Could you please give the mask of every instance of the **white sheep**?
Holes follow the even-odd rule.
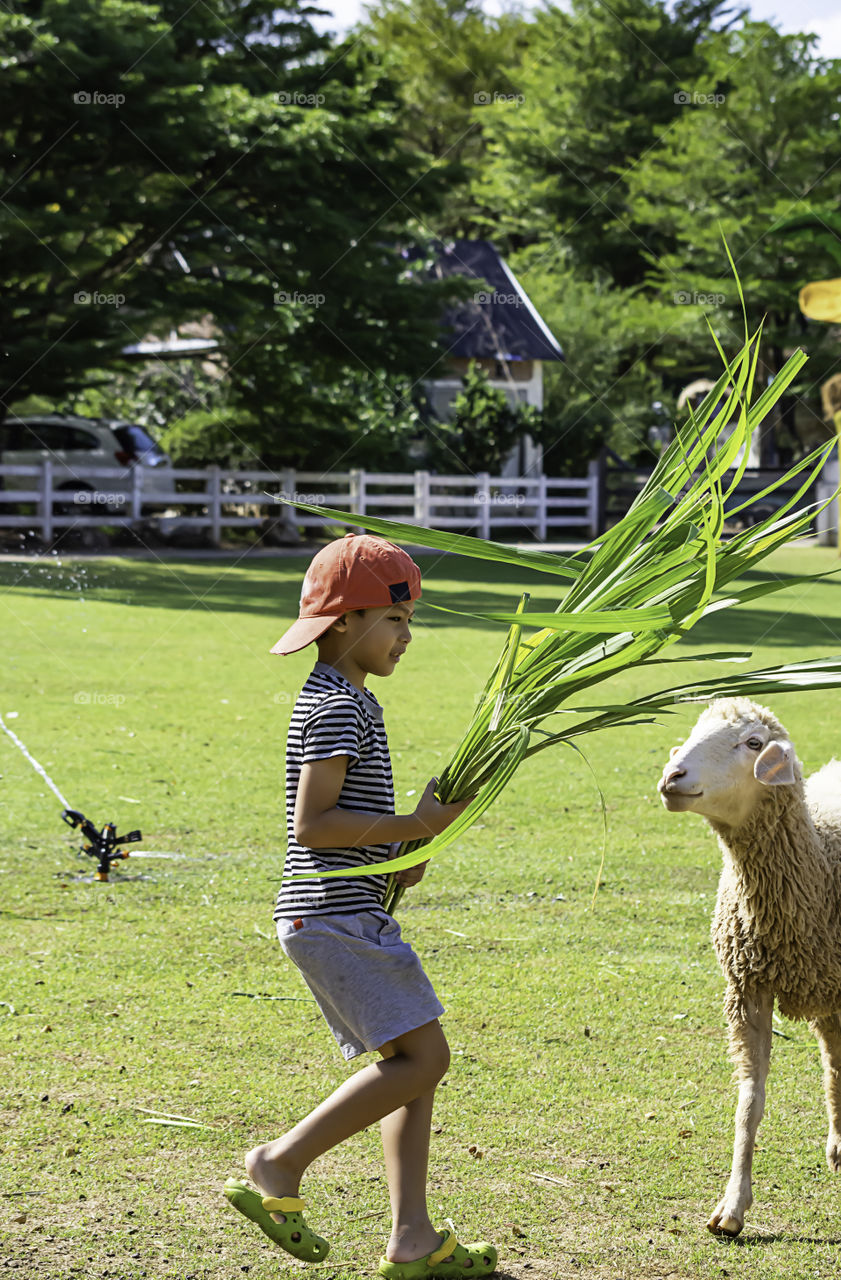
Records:
[[[825,1155],[831,1172],[841,1172],[841,762],[834,760],[806,780],[785,729],[770,711],[745,698],[719,699],[703,712],[686,743],[672,750],[658,787],[667,810],[702,814],[717,834],[724,859],[712,929],[713,943],[727,982],[725,1001],[731,1051],[739,1083],[733,1162],[728,1186],[707,1225],[714,1233],[736,1236],[752,1203],[751,1172],[756,1133],[763,1113],[771,1046],[774,1000],[785,1017],[808,1020],[820,1043],[829,1128]]]

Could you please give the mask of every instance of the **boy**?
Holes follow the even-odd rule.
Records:
[[[372,536],[349,534],[323,548],[312,561],[304,581],[298,619],[271,651],[289,655],[316,641],[319,658],[295,705],[287,743],[287,856],[274,916],[282,949],[300,970],[347,1060],[376,1049],[382,1059],[357,1072],[285,1135],[253,1149],[245,1157],[246,1168],[259,1193],[233,1178],[224,1188],[229,1201],[289,1253],[308,1261],[323,1261],[330,1246],[306,1225],[298,1193],[301,1176],[313,1160],[357,1132],[380,1120],[393,1227],[379,1271],[390,1280],[489,1275],[496,1267],[497,1252],[490,1244],[459,1245],[451,1231],[437,1232],[427,1213],[426,1184],[434,1091],[449,1066],[449,1049],[437,1017],[444,1011],[413,950],[401,940],[399,925],[381,908],[387,877],[375,873],[345,878],[317,878],[313,872],[375,864],[389,859],[392,843],[439,834],[466,806],[437,802],[432,779],[412,814],[395,815],[391,765],[380,705],[364,685],[368,675],[391,676],[411,640],[410,623],[421,588],[419,568],[401,548]],[[398,873],[401,884],[418,883],[423,866]]]

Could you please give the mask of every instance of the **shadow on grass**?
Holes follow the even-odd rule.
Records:
[[[722,1243],[730,1247],[745,1249],[750,1249],[777,1244],[796,1244],[841,1246],[841,1237],[828,1236],[806,1236],[792,1232],[782,1232],[758,1235],[741,1235],[735,1238],[728,1239],[720,1237]]]
[[[59,567],[54,561],[0,563],[0,587],[14,587],[30,595],[69,601],[78,597],[139,608],[205,609],[211,612],[251,613],[276,619],[280,628],[297,616],[301,581],[310,557],[306,554],[272,561],[241,563],[232,558],[201,562],[89,561],[81,581],[78,566],[70,562]],[[532,570],[462,557],[431,554],[416,557],[424,575],[424,596],[419,604],[418,622],[431,629],[462,628],[496,632],[504,638],[506,626],[424,608],[426,602],[469,612],[514,610],[524,589],[532,591],[531,610],[555,609],[567,588],[566,580]],[[767,598],[763,607],[738,607],[701,621],[692,629],[692,644],[751,648],[761,643],[779,646],[827,645],[841,649],[841,596],[832,613],[818,611],[796,590]],[[750,570],[741,581],[748,583],[791,577]],[[822,580],[820,588],[841,585],[837,580]]]

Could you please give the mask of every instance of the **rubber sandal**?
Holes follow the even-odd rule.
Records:
[[[225,1184],[224,1193],[229,1202],[246,1217],[257,1225],[273,1242],[300,1260],[311,1262],[323,1262],[329,1251],[329,1243],[310,1230],[303,1217],[304,1201],[296,1197],[263,1197],[244,1182],[230,1178]],[[285,1221],[279,1222],[270,1216],[274,1212],[284,1213]]]
[[[384,1256],[379,1263],[379,1274],[391,1280],[447,1280],[451,1277],[455,1280],[464,1280],[468,1277],[486,1277],[495,1271],[498,1257],[497,1250],[491,1245],[484,1242],[463,1246],[459,1244],[453,1232],[444,1230],[440,1247],[424,1258],[408,1262],[390,1262]]]

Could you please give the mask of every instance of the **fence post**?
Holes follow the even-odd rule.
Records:
[[[132,473],[131,507],[130,514],[132,523],[139,523],[142,517],[143,485],[143,468],[135,463]]]
[[[423,525],[429,525],[430,521],[429,502],[429,471],[414,471],[414,519],[416,523]]]
[[[366,515],[366,488],[365,473],[363,469],[351,469],[349,481],[350,510],[361,515]],[[358,533],[364,533],[363,526],[353,526]]]
[[[280,496],[295,500],[296,494],[296,472],[295,468],[283,468],[280,473],[281,483],[281,489]]]
[[[485,539],[489,539],[491,530],[490,493],[489,472],[481,472],[476,475],[477,489],[475,500],[480,506],[479,518],[480,536]]]
[[[597,459],[591,460],[588,465],[588,477],[590,484],[590,537],[596,537],[605,531],[607,520],[607,451],[602,448]]]
[[[545,542],[547,537],[547,477],[541,473],[538,478],[537,501],[537,536],[539,541]]]
[[[53,497],[52,493],[53,481],[53,460],[48,456],[42,460],[40,482],[40,497],[39,502],[41,530],[42,537],[45,542],[51,542],[53,538]]]
[[[209,467],[206,489],[208,496],[208,513],[210,517],[211,537],[214,545],[218,545],[221,539],[221,503],[220,480],[220,467],[214,464]]]

